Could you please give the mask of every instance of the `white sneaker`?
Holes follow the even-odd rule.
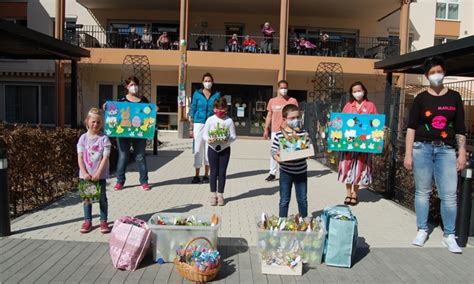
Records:
[[[419,229],[415,238],[412,243],[413,245],[423,247],[427,239],[428,235],[427,231],[423,230]]]
[[[462,253],[462,249],[458,246],[455,235],[453,234],[451,234],[446,237],[443,237],[442,244],[443,246],[447,247],[450,252],[455,253]]]

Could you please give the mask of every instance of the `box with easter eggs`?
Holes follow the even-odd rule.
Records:
[[[321,264],[322,256],[325,242],[326,232],[323,221],[319,217],[315,218],[310,217],[302,218],[297,215],[293,215],[286,218],[280,218],[276,216],[268,216],[263,213],[257,220],[257,228],[258,240],[257,247],[261,261],[262,274],[297,275],[301,275],[303,264],[312,267]]]
[[[284,137],[279,140],[280,156],[280,160],[284,162],[289,161],[308,158],[314,156],[314,149],[308,136],[297,136],[295,135],[290,137]]]
[[[360,114],[338,113],[334,112],[330,114],[330,118],[328,134],[328,150],[333,151],[346,151],[353,152],[376,153],[382,153],[384,142],[384,137],[385,115],[375,114]]]
[[[107,101],[105,107],[105,121],[104,130],[106,135],[112,137],[142,138],[143,139],[152,139],[155,133],[156,105],[151,103],[133,103],[127,102]]]

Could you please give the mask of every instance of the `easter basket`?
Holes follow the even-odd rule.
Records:
[[[220,258],[216,267],[208,270],[202,271],[185,262],[180,261],[180,256],[177,256],[174,261],[176,269],[181,276],[189,281],[193,281],[199,283],[204,283],[213,280],[217,275],[219,271],[221,264]],[[185,252],[191,245],[191,244],[198,240],[204,240],[208,244],[210,249],[215,249],[210,241],[210,240],[204,237],[197,237],[190,240],[187,244],[184,250]]]
[[[101,189],[101,187],[98,181],[93,181],[81,180],[78,186],[80,198],[83,200],[87,199],[91,201],[96,201],[100,199]]]

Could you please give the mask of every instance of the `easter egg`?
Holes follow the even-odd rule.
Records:
[[[355,123],[356,122],[352,119],[349,119],[347,122],[347,126],[352,128],[353,126],[354,128]]]
[[[143,111],[145,114],[149,114],[151,112],[151,108],[148,106],[146,106],[143,110]]]
[[[132,126],[137,127],[139,127],[141,125],[141,121],[139,117],[137,116],[135,116],[132,120]]]
[[[373,127],[377,127],[376,128],[380,126],[380,120],[378,119],[374,119],[372,122]]]

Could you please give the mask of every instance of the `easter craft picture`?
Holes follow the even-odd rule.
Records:
[[[105,134],[110,137],[122,137],[133,138],[152,139],[155,132],[155,127],[156,105],[144,103],[133,103],[125,102],[107,101],[105,109]]]
[[[308,137],[302,136],[303,137],[291,136],[292,137],[287,137],[279,139],[280,149],[280,161],[288,161],[306,158],[314,156],[314,149]]]
[[[365,114],[359,114],[337,113],[335,112],[330,114],[330,119],[328,133],[328,150],[333,151],[345,151],[371,153],[381,153],[384,145],[384,133],[383,129],[385,124],[385,115]],[[440,120],[437,124],[443,124]]]
[[[227,140],[229,135],[229,131],[228,128],[220,126],[220,123],[217,123],[216,127],[208,132],[209,138],[213,139],[217,142],[225,141]]]

